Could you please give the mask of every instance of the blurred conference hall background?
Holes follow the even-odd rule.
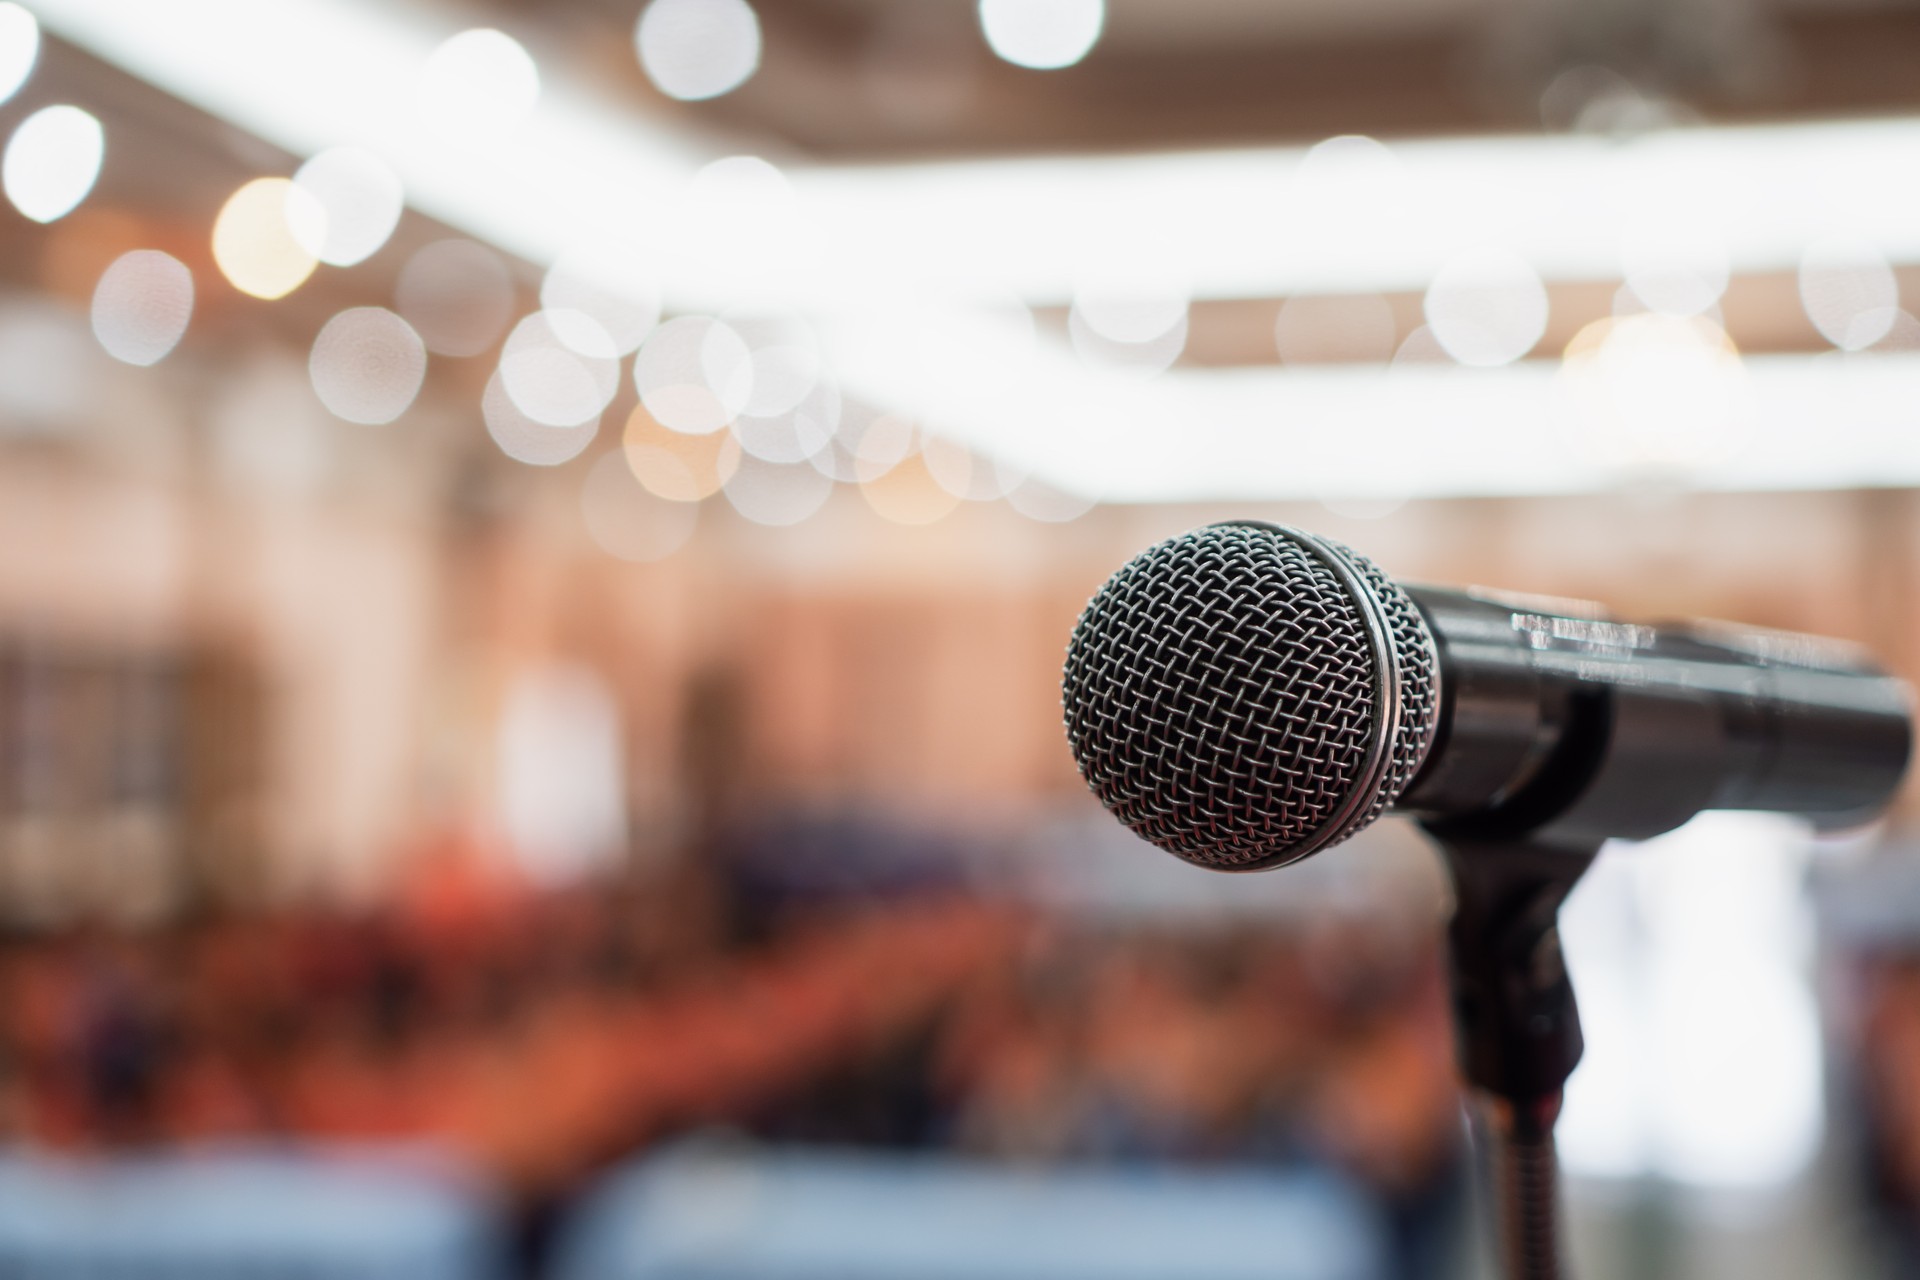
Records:
[[[1449,1040],[1440,864],[1401,821],[1279,875],[1208,877],[1132,840],[1087,796],[1063,741],[1057,679],[1069,628],[1105,575],[1150,541],[1230,515],[1280,519],[1349,542],[1398,577],[1593,598],[1630,617],[1705,615],[1852,639],[1909,678],[1920,672],[1920,9],[1885,0],[305,0],[0,2],[0,1275],[602,1280],[1439,1280],[1488,1274]],[[1832,839],[1766,817],[1711,815],[1646,846],[1610,848],[1570,903],[1566,934],[1590,1043],[1560,1127],[1574,1263],[1586,1278],[1896,1276],[1920,1273],[1920,861],[1911,795],[1882,828]]]

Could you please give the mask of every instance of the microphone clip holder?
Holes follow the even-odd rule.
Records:
[[[1439,846],[1452,874],[1457,898],[1448,934],[1457,1059],[1464,1080],[1489,1097],[1488,1116],[1496,1138],[1501,1251],[1510,1280],[1553,1280],[1561,1274],[1557,1243],[1553,1130],[1565,1083],[1579,1061],[1584,1047],[1574,993],[1565,967],[1558,929],[1558,910],[1598,852],[1598,841],[1555,842],[1532,834],[1490,834],[1463,823],[1424,822],[1423,827]]]

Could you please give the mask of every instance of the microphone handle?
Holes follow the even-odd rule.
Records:
[[[1542,833],[1554,839],[1645,838],[1677,827],[1704,809],[1756,809],[1804,815],[1827,827],[1866,821],[1886,806],[1900,785],[1913,746],[1909,689],[1845,645],[1804,636],[1712,623],[1629,625],[1576,605],[1480,592],[1408,587],[1436,639],[1442,705],[1432,751],[1396,807],[1436,819],[1471,821],[1483,836]]]

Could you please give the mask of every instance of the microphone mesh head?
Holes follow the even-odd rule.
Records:
[[[1092,599],[1071,636],[1062,688],[1068,737],[1082,774],[1101,802],[1137,835],[1187,860],[1216,869],[1247,870],[1289,862],[1344,839],[1375,819],[1409,783],[1430,748],[1438,709],[1435,644],[1408,595],[1369,562],[1341,545],[1266,525],[1228,524],[1199,529],[1152,547],[1121,568]]]

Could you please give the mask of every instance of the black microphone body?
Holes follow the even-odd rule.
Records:
[[[1441,701],[1433,748],[1395,806],[1482,836],[1526,833],[1546,841],[1647,837],[1675,828],[1705,809],[1767,810],[1805,816],[1823,828],[1851,826],[1875,817],[1897,792],[1908,762],[1912,735],[1908,689],[1846,645],[1795,634],[1716,623],[1629,624],[1606,618],[1597,607],[1492,593],[1408,587],[1437,645]]]
[[[1091,600],[1070,641],[1062,692],[1069,740],[1088,786],[1127,827],[1168,851],[1209,868],[1238,871],[1280,866],[1342,841],[1393,807],[1454,838],[1592,846],[1607,838],[1656,836],[1709,809],[1753,809],[1801,815],[1828,829],[1870,820],[1894,799],[1912,753],[1911,693],[1851,646],[1818,638],[1712,622],[1644,625],[1615,621],[1593,604],[1399,585],[1345,546],[1288,528],[1245,520],[1206,527],[1153,546],[1120,569]]]

